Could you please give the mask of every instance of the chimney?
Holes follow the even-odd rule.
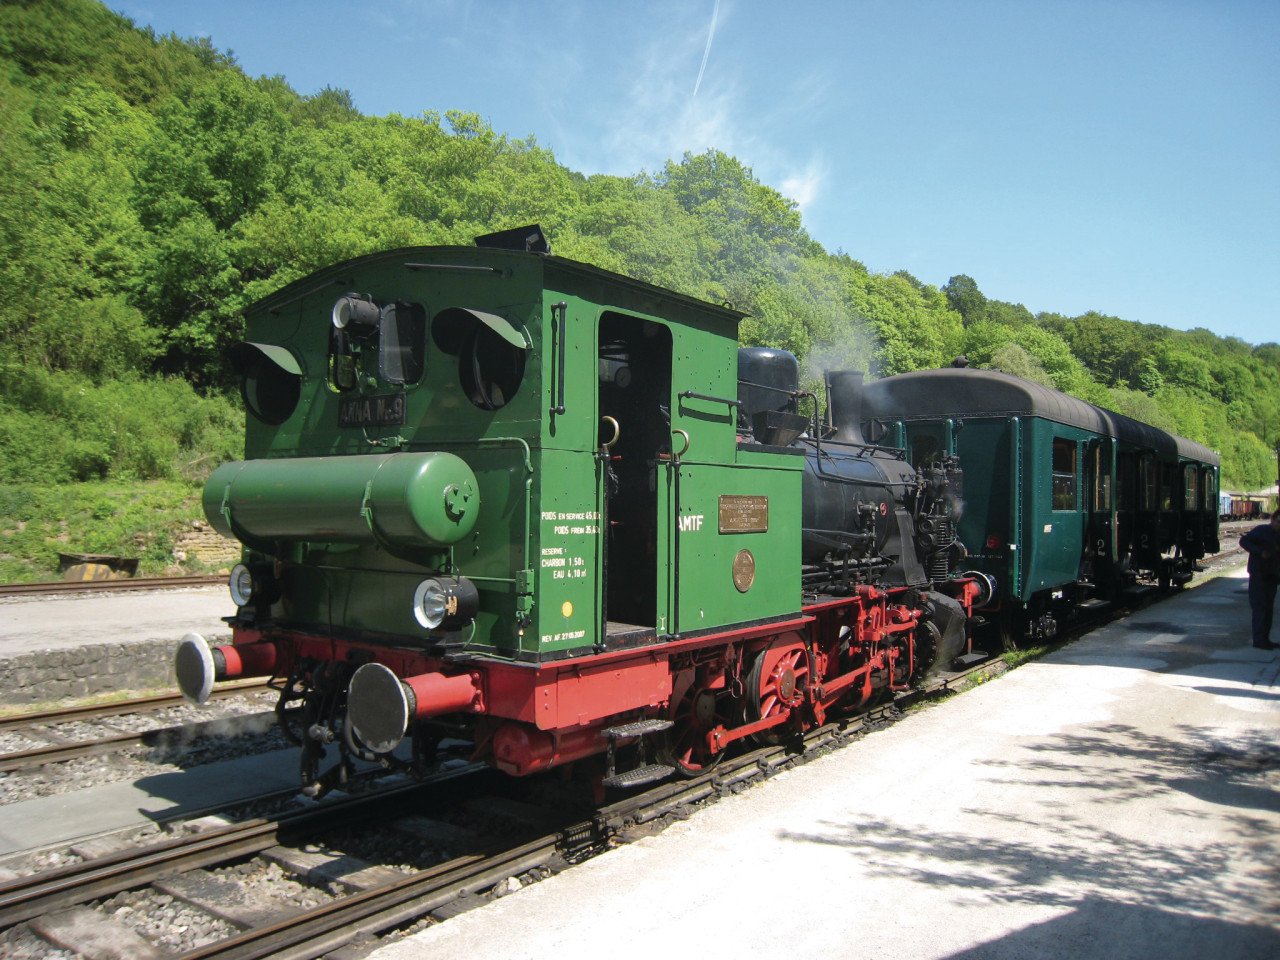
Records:
[[[865,375],[859,371],[838,371],[827,373],[828,409],[835,440],[846,443],[859,444],[865,443],[861,430],[862,384]]]

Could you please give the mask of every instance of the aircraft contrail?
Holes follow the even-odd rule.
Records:
[[[706,66],[713,40],[717,18],[719,4],[720,0],[715,0],[710,28],[704,54],[693,92],[693,97],[696,97]]]

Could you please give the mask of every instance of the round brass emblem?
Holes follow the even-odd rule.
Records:
[[[742,549],[737,554],[733,563],[732,575],[734,584],[738,591],[744,593],[750,589],[754,580],[756,565],[754,557],[748,549]]]

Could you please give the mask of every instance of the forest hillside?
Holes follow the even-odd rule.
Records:
[[[479,234],[534,221],[543,225],[557,253],[747,311],[741,341],[792,349],[811,367],[857,367],[877,376],[945,364],[961,352],[979,366],[999,367],[1205,443],[1222,453],[1224,486],[1248,489],[1274,482],[1280,434],[1280,345],[1253,345],[1201,329],[1184,332],[1095,313],[1069,317],[985,298],[976,280],[959,272],[940,288],[905,273],[873,273],[847,252],[828,252],[808,235],[797,207],[735,158],[715,150],[671,159],[659,172],[590,177],[566,168],[533,138],[514,139],[469,113],[363,116],[342,89],[301,95],[279,77],[250,78],[209,40],[157,36],[91,0],[11,0],[0,7],[0,485],[59,485],[80,481],[197,483],[217,462],[239,455],[242,415],[221,354],[241,336],[241,308],[299,276],[338,260],[392,246],[470,242]]]

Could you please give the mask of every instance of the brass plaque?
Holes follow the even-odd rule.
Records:
[[[756,566],[752,553],[746,549],[742,549],[737,553],[733,565],[733,583],[740,593],[746,593],[753,584]]]
[[[762,533],[768,531],[768,496],[750,496],[720,495],[719,500],[719,533]]]

